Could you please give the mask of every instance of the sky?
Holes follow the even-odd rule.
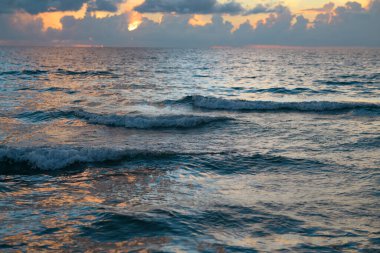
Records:
[[[339,46],[380,47],[380,0],[355,0],[351,1],[339,0],[195,0],[0,0],[0,45],[36,45],[90,47],[96,46],[163,47],[212,47],[270,45],[293,46]]]

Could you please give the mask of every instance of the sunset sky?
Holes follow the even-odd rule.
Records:
[[[144,0],[2,0],[0,4],[0,45],[43,45],[66,46],[133,46],[188,47],[267,45],[320,46],[380,46],[380,0],[357,0],[349,2],[342,0],[327,1],[321,0],[286,0],[282,1],[270,0]]]

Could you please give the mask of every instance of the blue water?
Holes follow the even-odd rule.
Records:
[[[305,49],[179,49],[105,48],[88,49],[70,48],[3,48],[0,54],[0,252],[27,251],[114,252],[294,252],[377,252],[380,248],[380,49],[309,48]]]

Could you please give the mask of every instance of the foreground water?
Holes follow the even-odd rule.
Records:
[[[286,251],[293,252],[347,252],[380,250],[380,160],[380,49],[110,49],[0,48],[0,251],[101,251],[222,252]]]

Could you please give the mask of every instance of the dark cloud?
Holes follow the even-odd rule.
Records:
[[[215,0],[191,0],[193,1],[185,0],[145,0],[145,2],[139,6],[136,7],[135,10],[141,13],[171,13],[173,12],[179,14],[238,14],[243,12],[244,8],[238,2],[232,1],[225,3],[220,3]]]
[[[117,4],[123,0],[0,0],[0,13],[12,13],[17,11],[21,11],[26,12],[30,14],[37,14],[43,12],[66,11],[75,11],[81,9],[84,3],[88,3],[90,11],[97,10],[110,11],[115,12],[117,9]]]
[[[102,10],[100,11],[116,12],[118,9],[118,4],[124,1],[122,0],[97,0],[95,1],[89,1],[89,3],[88,10],[91,11]]]
[[[79,10],[87,0],[41,0],[37,1],[27,0],[0,0],[0,13],[11,13],[17,11],[24,11],[31,14],[37,14],[41,12],[56,11],[60,11]]]

